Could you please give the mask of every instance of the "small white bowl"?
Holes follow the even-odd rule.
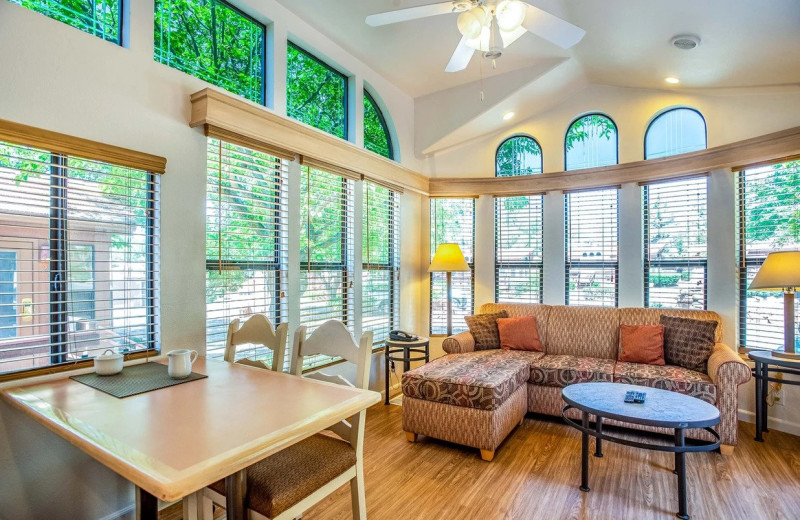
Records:
[[[119,374],[122,371],[124,358],[123,354],[115,353],[110,349],[107,349],[102,355],[94,357],[94,363],[95,373],[102,376]]]

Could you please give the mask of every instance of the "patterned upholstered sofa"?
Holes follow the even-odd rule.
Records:
[[[403,426],[409,440],[414,442],[419,434],[478,448],[484,460],[491,460],[497,447],[524,417],[526,412],[559,415],[565,404],[561,398],[561,389],[568,384],[597,381],[628,383],[676,391],[694,396],[717,406],[722,417],[719,427],[723,454],[731,454],[738,440],[738,386],[750,380],[750,370],[735,351],[721,342],[722,327],[719,315],[711,311],[670,310],[635,308],[605,308],[491,303],[482,306],[480,313],[493,313],[505,310],[510,317],[528,315],[535,316],[544,352],[490,350],[474,351],[474,337],[467,331],[444,339],[443,348],[448,355],[403,374]],[[656,366],[618,361],[619,325],[657,324],[662,315],[717,321],[716,344],[709,360],[707,374],[672,365]],[[713,440],[705,430],[688,430],[686,436],[703,440]],[[652,431],[663,431],[656,428],[646,428]]]

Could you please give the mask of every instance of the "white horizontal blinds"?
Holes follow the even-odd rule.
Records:
[[[223,359],[228,324],[235,319],[245,320],[255,314],[265,314],[274,326],[286,321],[287,242],[288,208],[286,183],[288,166],[286,161],[265,153],[213,138],[208,140],[207,161],[206,248],[206,321],[207,355],[212,358]],[[264,347],[244,346],[237,347],[237,357],[248,357],[271,362],[272,351]]]
[[[706,309],[707,291],[707,177],[700,177],[651,184],[642,186],[644,219],[644,286],[646,307],[663,308]]]
[[[470,198],[435,198],[430,200],[431,230],[431,261],[435,253],[438,245],[444,243],[454,243],[458,244],[471,270],[467,272],[452,272],[452,324],[453,334],[467,329],[464,317],[474,314],[474,283],[473,274],[474,270],[475,200]],[[431,289],[430,316],[431,334],[447,334],[447,306],[446,273],[442,272],[431,273]]]
[[[783,294],[779,291],[748,291],[747,288],[770,252],[800,249],[800,160],[772,166],[753,168],[739,173],[740,242],[740,345],[752,349],[771,349],[782,348],[784,343]],[[800,316],[800,298],[796,298],[795,315]]]
[[[318,326],[330,319],[342,321],[352,333],[354,329],[354,315],[352,306],[354,251],[354,180],[303,165],[301,169],[300,202],[301,206],[300,261],[301,282],[300,293],[300,324],[307,326],[307,334],[311,334]],[[331,358],[324,356],[313,356],[304,359],[304,368],[309,369],[329,362]]]
[[[0,372],[8,372],[70,362],[94,356],[109,348],[123,353],[157,348],[158,315],[156,311],[158,278],[158,199],[155,176],[147,172],[0,142]]]
[[[382,344],[387,337],[390,330],[399,328],[399,197],[397,192],[365,180],[363,184],[362,271],[362,330],[374,332],[374,344]]]
[[[618,188],[611,188],[569,193],[565,194],[566,230],[566,301],[567,305],[616,306],[618,290]]]
[[[495,297],[497,302],[542,303],[543,251],[543,195],[538,195],[512,197],[495,197],[495,204]]]

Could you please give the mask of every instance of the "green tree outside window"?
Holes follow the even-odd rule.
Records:
[[[265,26],[252,19],[221,0],[155,0],[154,59],[159,62],[187,73],[258,103],[264,104],[265,58]]]
[[[9,0],[12,2],[74,27],[82,31],[116,44],[121,44],[121,0]]]
[[[364,106],[364,147],[369,150],[390,159],[394,159],[394,153],[390,135],[386,121],[383,115],[372,96],[365,89],[363,102]]]
[[[290,117],[343,139],[347,137],[347,77],[333,69],[302,49],[290,42],[287,46],[287,112]]]

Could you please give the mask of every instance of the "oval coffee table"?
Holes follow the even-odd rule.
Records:
[[[712,427],[720,422],[719,410],[714,406],[699,399],[675,392],[653,388],[619,383],[579,383],[562,388],[562,397],[567,404],[562,411],[562,418],[571,426],[582,432],[582,473],[580,490],[589,492],[588,479],[588,456],[590,435],[596,438],[595,457],[602,457],[602,440],[638,448],[675,453],[675,472],[678,477],[679,510],[676,517],[686,520],[690,518],[687,509],[685,453],[711,451],[719,447],[719,435]],[[603,419],[610,419],[633,424],[674,429],[674,445],[650,444],[607,435],[602,430]],[[685,432],[686,428],[703,428],[714,436],[717,442],[690,446],[685,445]],[[626,391],[646,392],[645,403],[637,404],[624,402]],[[573,408],[582,411],[582,421],[580,425],[566,416],[566,412]],[[589,428],[589,415],[595,415],[595,428]]]

